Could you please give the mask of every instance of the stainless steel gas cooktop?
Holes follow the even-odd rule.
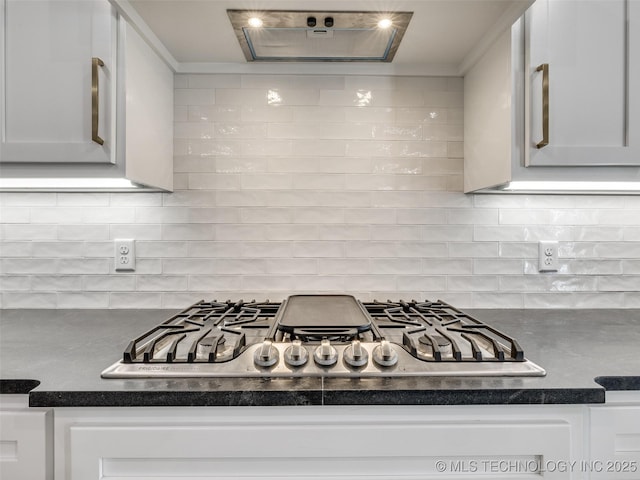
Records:
[[[525,358],[523,350],[515,339],[443,302],[389,301],[362,302],[349,295],[294,295],[281,302],[216,302],[200,302],[171,317],[154,328],[128,343],[121,359],[102,373],[104,378],[199,377],[376,377],[411,376],[543,376],[546,371]]]

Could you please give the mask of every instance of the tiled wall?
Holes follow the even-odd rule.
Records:
[[[363,299],[440,298],[462,307],[640,307],[640,196],[526,196],[466,195],[462,193],[463,103],[461,78],[327,76],[187,75],[175,78],[175,192],[171,194],[1,193],[1,307],[6,308],[44,307],[49,308],[179,308],[199,299],[253,298],[277,300],[293,292],[351,292]],[[137,272],[115,274],[112,260],[114,238],[136,238]],[[561,270],[558,274],[537,274],[537,241],[559,239]]]

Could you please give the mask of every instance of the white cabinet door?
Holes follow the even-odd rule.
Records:
[[[116,16],[112,6],[105,0],[0,0],[4,18],[3,40],[4,50],[4,84],[2,89],[3,121],[3,135],[0,147],[0,161],[24,163],[115,163],[115,102]],[[104,64],[93,67],[93,58],[98,58]],[[96,137],[105,141],[101,145]]]
[[[424,407],[404,406],[366,407],[253,407],[240,407],[153,409],[56,409],[56,480],[131,479],[149,480],[161,478],[190,479],[328,479],[332,480],[470,478],[498,478],[509,480],[526,478],[577,479],[580,475],[563,465],[580,458],[581,418],[576,409],[501,406],[497,407]]]
[[[173,190],[173,73],[129,23],[120,18],[120,37],[121,41],[120,62],[122,83],[126,93],[125,103],[119,105],[118,124],[119,138],[123,139],[119,146],[119,156],[125,160],[126,170],[126,178],[132,181],[170,191]]]
[[[525,15],[527,59],[525,80],[528,93],[525,162],[527,166],[635,165],[640,165],[640,17],[640,0],[537,0]],[[543,104],[548,102],[548,136],[544,135],[545,114]],[[548,96],[544,92],[545,74],[541,65],[548,65]],[[544,140],[549,142],[546,146],[539,145]]]
[[[591,407],[590,412],[591,427],[590,438],[590,457],[589,468],[592,480],[640,480],[640,405],[618,405],[603,407]]]
[[[25,408],[5,408],[5,402],[3,398],[0,414],[0,480],[53,480],[53,454],[52,433],[53,423],[51,411]]]

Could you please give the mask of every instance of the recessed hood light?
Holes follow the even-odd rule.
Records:
[[[263,23],[263,21],[258,17],[250,17],[248,20],[248,26],[254,28],[258,28],[262,27]]]
[[[244,10],[226,10],[237,38],[247,61],[278,62],[392,62],[411,19],[413,12],[333,12],[311,11],[267,11],[259,12]]]

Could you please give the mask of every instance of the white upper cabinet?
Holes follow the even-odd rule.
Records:
[[[636,0],[537,0],[525,14],[525,73],[525,91],[528,92],[525,137],[525,162],[527,166],[634,165],[640,165],[640,54],[640,2]]]
[[[110,2],[105,0],[0,0],[0,25],[6,26],[0,33],[0,139],[1,188],[12,190],[119,190],[138,191],[148,189],[173,190],[173,71]]]
[[[115,133],[116,15],[112,6],[105,1],[71,0],[67,1],[17,0],[0,0],[0,7],[4,7],[4,82],[2,95],[4,108],[4,134],[0,149],[0,162],[83,163],[115,163]]]
[[[498,38],[487,52],[470,68],[465,77],[465,138],[464,191],[587,193],[640,192],[640,0],[537,0],[508,32]]]

